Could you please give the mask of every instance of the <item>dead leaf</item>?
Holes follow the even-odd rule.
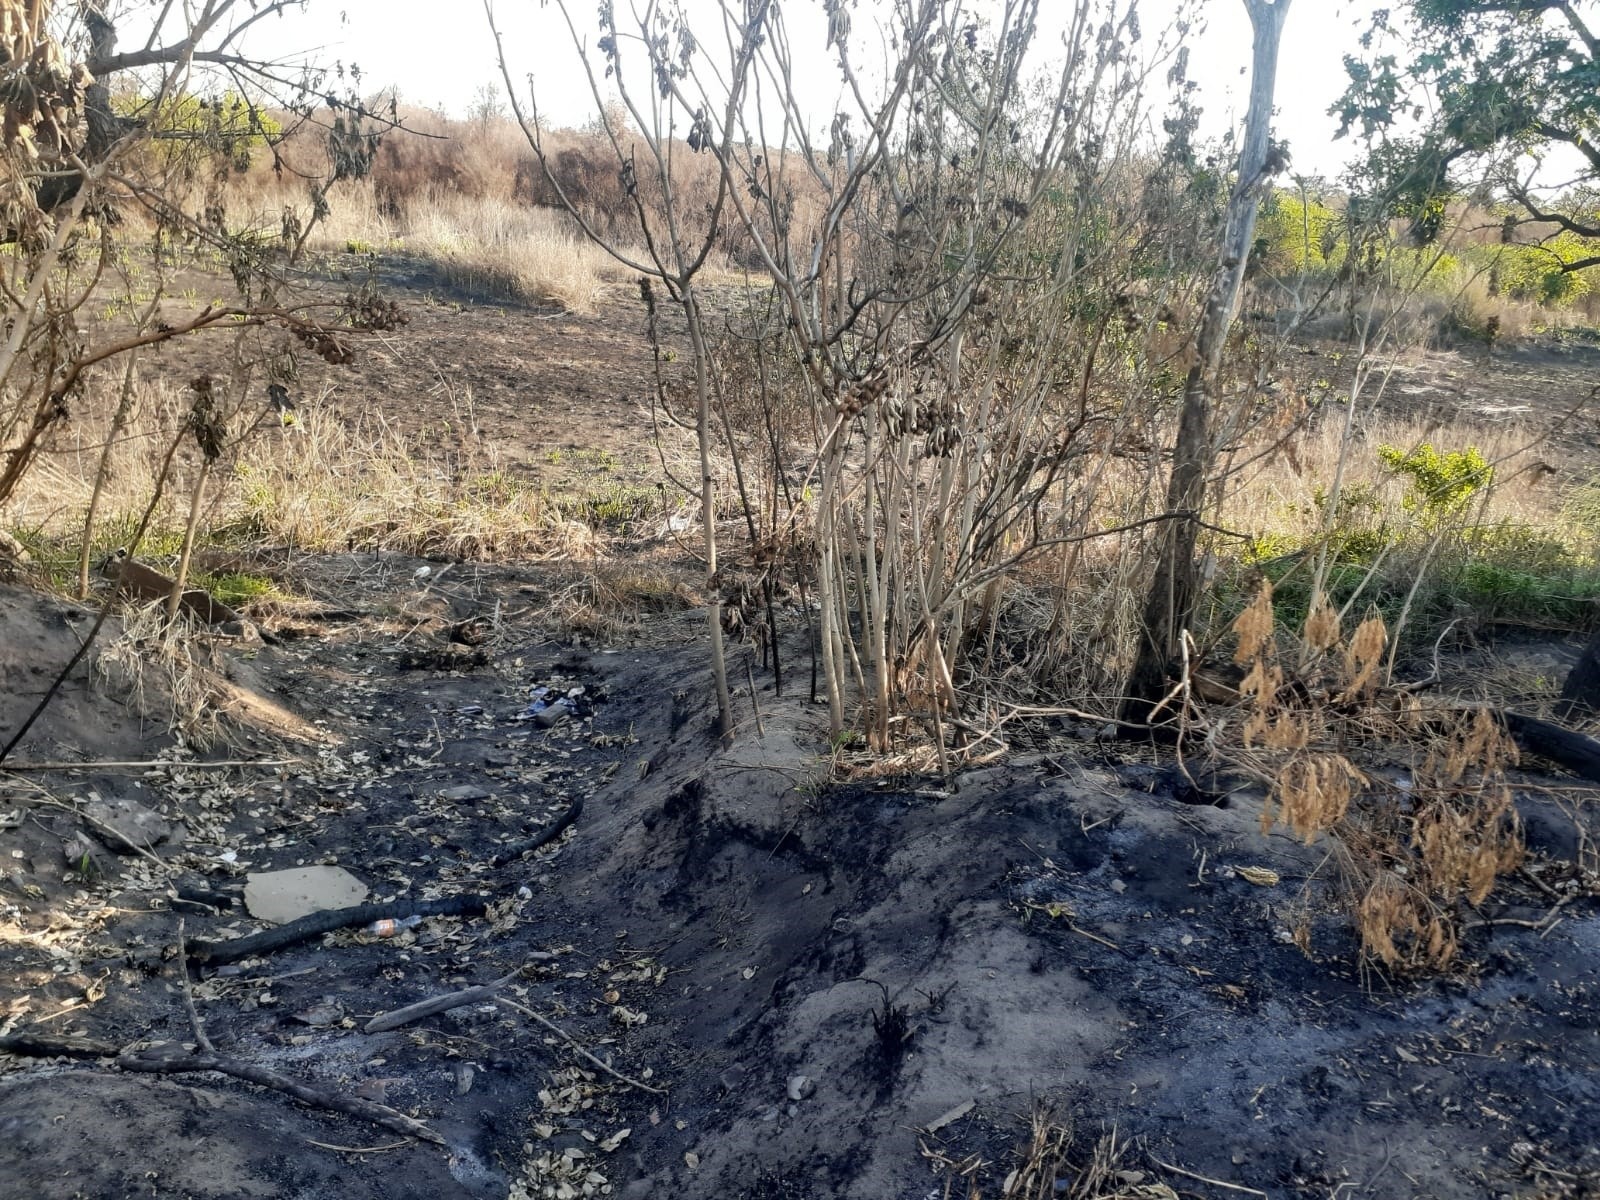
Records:
[[[1237,873],[1248,882],[1258,886],[1276,886],[1281,880],[1279,873],[1269,868],[1254,866],[1244,866],[1237,868]]]

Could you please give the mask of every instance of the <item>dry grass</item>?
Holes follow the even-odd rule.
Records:
[[[1012,1155],[997,1189],[986,1188],[985,1180],[994,1174],[994,1165],[975,1154],[958,1160],[923,1139],[920,1143],[921,1152],[944,1178],[942,1193],[944,1200],[1176,1200],[1177,1194],[1162,1183],[1152,1181],[1146,1172],[1132,1169],[1129,1159],[1132,1146],[1113,1129],[1089,1143],[1077,1137],[1070,1123],[1063,1121],[1041,1104],[1031,1114],[1027,1135]]]
[[[601,642],[612,642],[638,634],[648,615],[683,611],[700,606],[704,602],[689,583],[684,571],[632,557],[617,561],[597,561],[573,579],[552,586],[546,607],[548,615],[563,629]]]
[[[94,659],[95,672],[107,689],[142,716],[166,720],[169,732],[185,747],[199,751],[209,750],[225,735],[225,711],[214,649],[207,641],[191,637],[186,623],[167,621],[160,601],[140,606],[124,606],[119,636],[105,640]]]
[[[603,284],[625,279],[625,268],[582,236],[565,215],[549,208],[535,208],[502,201],[430,196],[408,200],[401,209],[404,233],[400,235],[409,252],[427,257],[450,284],[476,295],[505,296],[528,301],[553,302],[575,312],[593,312]]]
[[[386,258],[407,257],[423,261],[445,284],[475,296],[532,303],[553,303],[573,312],[593,312],[605,285],[626,278],[625,268],[589,241],[565,213],[499,196],[472,196],[438,189],[386,200],[378,186],[370,182],[341,189],[328,216],[314,230],[310,245],[319,252],[371,254]],[[295,193],[273,190],[251,195],[254,226],[267,227],[285,207],[304,207],[305,201]]]
[[[615,150],[600,131],[549,130],[544,137],[552,183],[520,130],[510,120],[454,120],[424,109],[402,112],[410,133],[392,132],[380,144],[370,175],[359,183],[341,185],[331,196],[331,212],[320,222],[311,242],[313,249],[411,255],[429,262],[448,284],[484,297],[557,304],[576,312],[592,312],[602,285],[627,277],[626,269],[591,242],[561,205],[563,194],[594,231],[641,261],[635,201],[624,187]],[[234,181],[229,207],[232,222],[270,231],[278,229],[285,209],[294,209],[303,223],[310,217],[310,202],[294,171],[273,175],[263,155],[248,175]],[[691,223],[710,211],[717,192],[717,174],[708,157],[685,152],[673,158],[673,178],[682,213]],[[324,153],[318,140],[302,129],[278,147],[284,161],[311,176],[317,174]],[[725,221],[717,271],[751,258],[749,248]],[[638,189],[646,208],[660,208],[660,182],[644,170]],[[623,142],[643,155],[643,147],[624,131]]]
[[[1285,538],[1303,544],[1321,533],[1324,517],[1322,503],[1332,487],[1337,463],[1344,462],[1342,488],[1347,504],[1354,498],[1373,509],[1396,514],[1404,512],[1407,481],[1383,465],[1376,451],[1386,444],[1409,452],[1427,443],[1446,451],[1477,447],[1494,467],[1498,486],[1488,491],[1484,507],[1475,514],[1483,522],[1513,521],[1531,524],[1554,524],[1560,520],[1561,498],[1546,481],[1540,444],[1534,436],[1512,425],[1442,425],[1438,422],[1359,412],[1347,447],[1341,419],[1326,419],[1283,440],[1263,441],[1247,448],[1241,458],[1264,454],[1257,466],[1239,474],[1224,500],[1220,522],[1229,528]],[[1396,389],[1407,386],[1404,373],[1397,373],[1387,386]]]
[[[384,549],[450,557],[580,561],[598,556],[602,539],[588,525],[564,517],[545,492],[505,471],[493,446],[479,438],[466,411],[450,426],[454,434],[427,442],[406,438],[375,413],[348,419],[320,401],[303,405],[297,421],[279,434],[253,441],[239,460],[229,500],[212,518],[213,528],[239,523],[251,536],[279,539],[308,550]]]
[[[508,472],[495,447],[476,434],[468,400],[462,397],[444,435],[425,440],[406,437],[375,413],[348,419],[324,400],[302,403],[293,425],[260,429],[245,439],[229,472],[215,474],[201,541],[227,545],[284,545],[311,551],[385,550],[465,558],[584,563],[602,559],[607,541],[590,523],[572,518],[541,488]],[[99,446],[89,444],[47,458],[12,500],[5,521],[56,576],[71,574],[99,456]],[[161,456],[175,429],[172,389],[151,384],[142,391],[141,400],[114,451],[97,523],[96,549],[113,549],[126,536],[130,515],[142,512],[154,489]],[[178,471],[156,516],[144,553],[160,557],[183,519],[184,471]]]

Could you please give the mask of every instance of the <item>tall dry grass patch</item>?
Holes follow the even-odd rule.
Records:
[[[566,214],[495,195],[471,195],[441,187],[395,199],[386,199],[380,185],[367,181],[346,188],[329,214],[315,228],[310,248],[323,253],[358,253],[387,259],[420,261],[446,285],[480,298],[555,304],[580,314],[595,311],[606,284],[623,280],[627,273],[614,259],[590,241]],[[306,203],[293,189],[276,188],[246,198],[255,210],[254,224],[265,226],[285,209],[297,209]]]
[[[638,205],[656,212],[664,206],[660,182],[647,172],[629,188],[603,128],[547,132],[549,172],[537,161],[517,125],[502,118],[456,120],[428,110],[403,111],[406,130],[383,138],[366,179],[340,188],[311,240],[315,250],[412,255],[429,263],[447,284],[483,297],[556,304],[573,311],[592,312],[604,285],[625,278],[628,272],[584,233],[583,226],[638,259]],[[293,170],[274,175],[264,158],[233,183],[230,210],[262,229],[275,229],[287,210],[306,222],[310,203]],[[681,148],[672,161],[672,185],[690,236],[706,233],[720,177],[712,159]],[[753,263],[748,233],[725,221],[716,234],[721,253],[712,265],[721,271]],[[308,131],[298,131],[276,148],[285,164],[312,159],[321,151]],[[624,127],[615,131],[626,153],[647,154],[644,143]],[[795,198],[792,210],[821,207],[803,188]],[[562,207],[565,195],[578,219]]]
[[[203,515],[203,539],[212,543],[286,546],[309,551],[382,550],[466,558],[593,563],[604,553],[605,536],[552,499],[542,488],[509,472],[495,447],[476,435],[468,398],[461,397],[442,437],[408,438],[375,413],[349,417],[323,399],[303,402],[290,424],[267,423],[242,439],[227,471],[220,472]],[[7,511],[7,521],[53,575],[65,575],[76,560],[102,446],[89,443],[51,456],[26,480]],[[96,556],[121,545],[155,490],[179,395],[168,386],[144,385],[139,403],[112,449],[92,541]],[[167,552],[184,517],[184,480],[198,464],[181,460],[145,541],[145,554],[158,557]]]

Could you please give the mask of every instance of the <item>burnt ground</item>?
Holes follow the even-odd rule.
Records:
[[[716,745],[697,616],[665,617],[649,644],[589,649],[513,623],[459,671],[404,669],[463,609],[517,596],[529,573],[465,568],[419,635],[411,621],[301,619],[294,642],[227,652],[239,685],[312,724],[217,755],[299,759],[290,767],[17,773],[0,777],[13,828],[0,835],[0,996],[7,1032],[189,1042],[174,951],[173,879],[229,892],[251,871],[337,861],[386,898],[488,893],[502,901],[485,918],[438,918],[389,941],[349,932],[196,976],[197,1007],[220,1054],[394,1106],[428,1122],[449,1144],[431,1147],[218,1075],[129,1076],[107,1061],[0,1060],[0,1193],[8,1197],[482,1197],[574,1195],[908,1199],[942,1195],[944,1184],[918,1143],[953,1160],[980,1155],[983,1194],[995,1196],[1033,1104],[1049,1103],[1089,1137],[1111,1128],[1137,1143],[1128,1165],[1188,1196],[1240,1195],[1159,1164],[1274,1196],[1583,1196],[1600,1174],[1592,1133],[1600,1086],[1600,911],[1580,898],[1548,932],[1501,924],[1474,932],[1462,973],[1429,982],[1358,975],[1348,928],[1324,890],[1326,847],[1260,831],[1258,801],[1239,793],[1224,807],[1185,805],[1151,782],[1160,772],[1065,731],[1041,731],[1038,751],[955,779],[831,785],[823,712],[757,673],[761,730],[746,691],[737,699],[745,723],[731,750]],[[480,1004],[372,1036],[360,1030],[370,1015],[521,969],[510,995],[659,1095],[621,1085],[516,1011]],[[180,828],[148,858],[92,845],[89,864],[66,858],[86,829],[74,805],[90,792],[138,798]],[[24,755],[54,758],[121,705],[85,690],[78,709],[47,721]],[[534,683],[585,688],[579,717],[547,730],[516,720]],[[562,843],[496,870],[491,857],[583,796],[583,814]],[[189,939],[214,939],[257,927],[235,909],[185,915]],[[358,578],[371,604],[410,577],[413,560],[370,561]],[[1529,835],[1545,859],[1572,855],[1576,833],[1545,809]],[[1515,886],[1482,917],[1538,922],[1550,901]],[[138,743],[125,729],[75,749],[104,758]],[[1536,857],[1540,881],[1559,888],[1571,870]],[[1259,887],[1235,871],[1270,866],[1281,882]],[[1302,922],[1312,931],[1309,957],[1289,940]]]
[[[278,765],[208,770],[185,762],[166,726],[163,690],[201,685],[151,672],[143,705],[128,703],[129,677],[75,677],[19,753],[29,760],[168,761],[163,767],[0,772],[0,1033],[190,1042],[176,955],[178,885],[234,892],[251,871],[337,861],[384,899],[487,893],[499,901],[487,917],[434,919],[390,941],[347,932],[194,977],[197,1007],[221,1055],[411,1112],[447,1139],[441,1150],[216,1074],[122,1074],[111,1061],[0,1057],[0,1198],[629,1196],[910,1200],[947,1194],[930,1155],[972,1163],[982,1195],[996,1196],[1035,1103],[1049,1104],[1088,1141],[1109,1129],[1130,1140],[1128,1194],[1299,1197],[1553,1198],[1597,1193],[1593,1114],[1600,1109],[1600,917],[1591,898],[1572,900],[1550,928],[1548,888],[1593,887],[1568,866],[1595,800],[1580,788],[1523,797],[1536,877],[1487,906],[1474,930],[1459,974],[1424,982],[1360,974],[1347,924],[1326,888],[1328,847],[1260,833],[1258,800],[1241,793],[1224,808],[1180,804],[1132,754],[1057,728],[1038,730],[1032,752],[957,779],[835,784],[822,712],[755,666],[761,721],[743,689],[736,744],[714,744],[699,615],[658,613],[613,645],[587,644],[548,628],[546,573],[460,564],[443,587],[413,585],[416,559],[312,559],[271,573],[304,602],[271,619],[285,643],[218,647],[207,702],[231,712],[232,740],[210,756]],[[300,381],[352,414],[376,408],[419,435],[465,419],[452,407],[470,395],[472,425],[516,467],[560,487],[577,451],[614,453],[624,478],[651,478],[643,313],[624,287],[595,318],[489,305],[434,292],[400,273],[414,300],[412,325],[370,348],[361,370]],[[1590,388],[1600,351],[1579,346],[1438,355],[1408,364],[1387,395],[1405,410],[1546,432],[1567,482],[1585,480],[1597,440],[1592,414],[1564,417]],[[0,594],[0,730],[12,730],[87,626],[76,607],[11,588]],[[518,1012],[479,1004],[380,1035],[360,1031],[370,1015],[523,969],[508,993],[654,1093],[622,1085]],[[1447,667],[1468,679],[1507,678],[1531,705],[1546,697],[1570,648],[1543,632],[1529,644],[1481,644]],[[159,811],[172,833],[147,855],[114,852],[84,817],[90,794]],[[586,688],[580,718],[547,731],[516,719],[536,683]],[[585,810],[561,843],[496,870],[490,858],[581,798]],[[220,939],[258,927],[235,906],[183,913],[189,939]],[[489,613],[501,622],[482,652],[448,649],[450,621]],[[180,380],[205,364],[175,351],[161,367]],[[1239,866],[1272,867],[1277,886],[1252,885]],[[1310,956],[1289,940],[1307,925]],[[787,678],[807,674],[797,648]]]

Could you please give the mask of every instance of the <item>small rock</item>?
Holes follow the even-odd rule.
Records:
[[[733,1093],[742,1087],[745,1079],[745,1070],[736,1064],[723,1070],[718,1077],[718,1081],[724,1093]]]
[[[439,756],[438,762],[448,765],[483,768],[508,766],[515,760],[510,753],[487,740],[474,738],[453,742],[444,747]]]
[[[1113,879],[1109,885],[1110,889],[1115,893],[1120,895],[1127,890],[1127,886],[1126,882],[1120,879]]]
[[[310,1007],[300,1012],[292,1014],[292,1019],[304,1024],[315,1027],[326,1027],[336,1024],[343,1019],[344,1011],[338,1004],[325,1002]]]
[[[471,1064],[461,1063],[456,1065],[454,1073],[455,1077],[457,1095],[466,1095],[471,1089],[475,1080],[475,1070]]]
[[[110,849],[119,854],[131,854],[141,850],[147,850],[167,840],[171,832],[171,825],[156,812],[134,801],[121,797],[106,799],[95,797],[85,806],[84,812],[89,821],[89,831]]]
[[[787,1095],[790,1100],[798,1102],[808,1098],[816,1091],[816,1081],[804,1074],[797,1074],[788,1078],[787,1089]]]

